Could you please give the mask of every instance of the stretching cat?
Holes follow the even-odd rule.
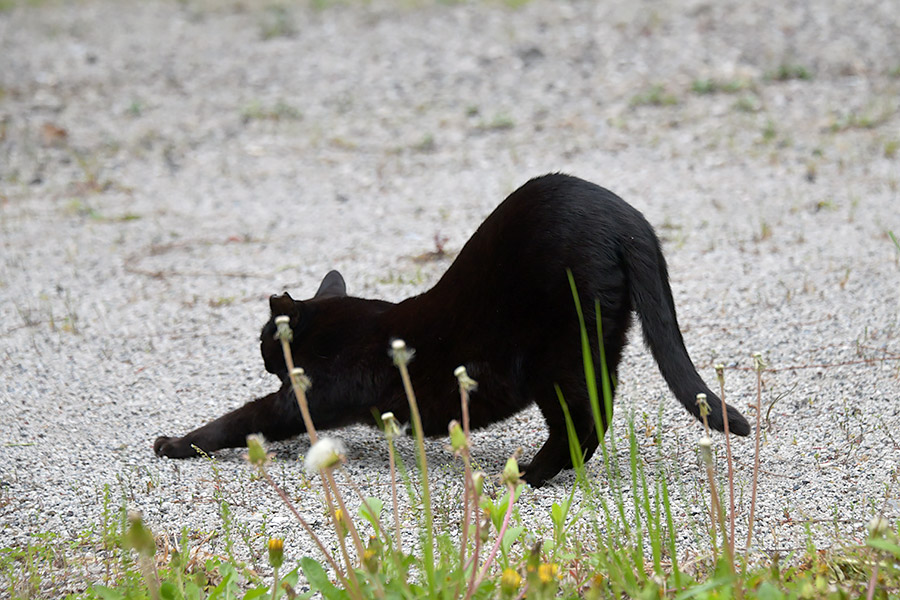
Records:
[[[701,380],[686,350],[678,326],[665,262],[658,239],[642,214],[607,189],[570,176],[554,173],[529,181],[501,203],[469,240],[447,272],[431,290],[398,303],[349,297],[340,273],[328,272],[312,300],[294,301],[287,293],[270,298],[271,318],[261,331],[261,349],[266,369],[283,380],[280,390],[247,404],[179,438],[159,437],[154,444],[155,454],[178,459],[197,455],[193,445],[207,452],[244,445],[247,434],[261,433],[269,440],[282,440],[306,431],[291,389],[280,344],[275,338],[274,317],[288,314],[293,334],[291,346],[295,363],[303,367],[313,382],[307,398],[316,428],[327,429],[373,420],[372,412],[391,411],[404,422],[410,417],[399,374],[387,354],[391,340],[401,338],[417,352],[409,370],[419,402],[425,435],[445,436],[450,419],[461,419],[455,367],[463,364],[479,385],[470,403],[471,426],[481,428],[511,416],[536,401],[546,420],[550,435],[531,463],[522,465],[525,480],[537,487],[571,464],[564,417],[554,384],[562,389],[586,460],[599,445],[584,377],[579,325],[567,273],[571,269],[590,332],[596,331],[594,300],[599,299],[606,364],[614,382],[634,309],[640,317],[645,340],[673,394],[697,418],[696,393],[706,393],[710,406],[709,425],[721,431],[724,427],[720,400]],[[749,435],[750,428],[744,417],[730,405],[727,412],[731,433]],[[599,374],[599,350],[594,348],[594,361]]]

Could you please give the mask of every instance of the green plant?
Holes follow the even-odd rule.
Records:
[[[241,110],[241,117],[244,122],[263,120],[276,121],[294,121],[302,119],[302,112],[297,108],[283,101],[278,101],[274,104],[270,106],[264,105],[258,100],[253,100]]]
[[[740,112],[751,113],[760,111],[762,107],[759,97],[753,94],[744,94],[734,104],[734,108]]]
[[[268,6],[259,24],[260,32],[260,37],[264,40],[268,40],[280,37],[290,37],[296,34],[297,31],[293,16],[285,6],[281,5]]]
[[[634,107],[643,106],[654,106],[658,107],[675,105],[679,102],[677,97],[667,91],[665,87],[661,84],[655,84],[645,91],[633,97],[630,102],[630,106]]]
[[[786,63],[782,63],[772,71],[766,73],[765,78],[771,80],[777,81],[800,80],[812,80],[813,74],[806,67],[798,64]]]
[[[891,106],[884,106],[870,105],[859,111],[855,110],[839,115],[833,119],[829,127],[832,132],[840,132],[852,129],[873,129],[878,127],[889,121],[895,112]]]
[[[762,131],[762,140],[767,143],[774,141],[777,136],[777,131],[775,123],[772,119],[768,119],[765,124]]]
[[[723,81],[710,78],[705,79],[698,79],[693,81],[691,88],[694,93],[701,95],[709,95],[719,93],[725,93],[732,94],[737,93],[751,86],[748,82],[740,80],[733,80]]]
[[[478,125],[478,129],[485,131],[495,131],[508,130],[515,127],[515,123],[511,116],[504,113],[498,113],[489,121],[483,122]]]

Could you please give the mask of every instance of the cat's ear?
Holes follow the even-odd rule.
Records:
[[[299,308],[297,304],[286,291],[283,295],[274,295],[270,296],[269,301],[271,313],[272,316],[285,315],[296,317],[299,313]]]
[[[346,287],[344,280],[340,273],[336,270],[332,270],[325,276],[313,298],[318,299],[332,297],[343,297],[347,296]]]

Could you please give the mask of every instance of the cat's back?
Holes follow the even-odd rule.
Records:
[[[636,238],[654,237],[652,231],[642,214],[608,189],[573,176],[555,173],[530,180],[507,197],[482,224],[463,249],[456,262],[480,264],[482,270],[494,270],[498,276],[505,274],[515,277],[528,275],[539,276],[571,269],[577,274],[587,269],[608,268],[616,261],[621,243]]]
[[[554,173],[532,179],[510,194],[485,220],[465,245],[445,275],[430,293],[447,305],[478,312],[486,309],[517,312],[516,306],[534,308],[543,303],[548,307],[571,302],[571,293],[566,277],[566,270],[572,271],[578,290],[589,296],[625,292],[625,275],[622,266],[622,247],[639,239],[653,243],[655,236],[641,213],[610,191],[600,186],[570,175]]]
[[[530,180],[509,195],[485,221],[485,225],[495,225],[502,228],[513,227],[523,230],[549,231],[563,237],[570,231],[598,231],[622,233],[641,222],[645,222],[641,214],[610,190],[588,181],[563,173],[551,173]]]

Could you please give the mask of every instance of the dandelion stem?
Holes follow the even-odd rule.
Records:
[[[428,478],[428,465],[425,451],[423,427],[420,414],[408,371],[407,364],[411,357],[411,352],[406,346],[405,341],[397,339],[392,344],[392,349],[394,361],[400,372],[404,388],[408,401],[413,422],[417,444],[420,472],[422,484],[422,493],[423,509],[425,520],[425,529],[423,541],[424,551],[423,561],[427,579],[430,588],[434,589],[434,542],[433,519]]]
[[[757,375],[756,429],[755,440],[755,456],[753,473],[752,478],[752,486],[751,499],[748,523],[748,534],[746,548],[749,552],[752,542],[753,530],[757,493],[758,475],[760,464],[761,422],[762,415],[761,406],[761,396],[762,374],[764,364],[760,353],[753,353],[754,365]]]
[[[456,369],[454,374],[458,377],[461,405],[462,427],[466,444],[461,453],[464,465],[463,517],[462,528],[462,536],[460,542],[460,556],[459,563],[462,568],[466,562],[465,558],[468,543],[470,519],[474,516],[477,521],[476,509],[478,504],[475,495],[475,488],[472,477],[471,462],[469,452],[470,443],[469,394],[469,389],[475,385],[468,377],[465,367],[460,366]],[[470,501],[472,510],[470,515]]]
[[[729,422],[727,416],[727,405],[725,401],[724,370],[724,365],[717,364],[715,368],[720,386],[720,398],[723,417],[725,440],[726,444],[727,474],[729,486],[729,535],[728,540],[729,550],[733,558],[734,551],[735,529],[735,499],[734,486],[733,465]]]
[[[475,575],[477,571],[477,566],[480,554],[481,546],[481,529],[482,525],[477,516],[477,510],[474,522],[474,533],[475,545],[472,554],[463,568],[463,574],[471,565],[472,569],[472,575],[467,590],[466,598],[470,597],[470,592]]]
[[[401,535],[401,529],[399,517],[399,508],[397,490],[396,461],[395,456],[395,450],[393,440],[389,440],[389,456],[391,479],[391,483],[394,523],[395,529],[396,552],[402,552]]]
[[[279,569],[277,566],[273,568],[273,576],[272,599],[275,600],[277,596],[276,596],[278,588],[279,576]]]
[[[299,371],[295,368],[290,347],[291,331],[289,325],[289,317],[283,315],[275,318],[275,322],[278,328],[277,337],[280,339],[285,360],[293,390],[301,412],[311,445],[317,441],[317,434],[310,415],[303,382],[300,379],[303,374],[302,370]]]
[[[714,557],[718,560],[717,534],[716,525],[718,514],[718,497],[716,489],[711,447],[712,441],[708,436],[700,439],[700,447],[701,457],[704,464],[710,490],[710,531],[713,553]],[[703,414],[705,420],[705,413],[700,413]]]

